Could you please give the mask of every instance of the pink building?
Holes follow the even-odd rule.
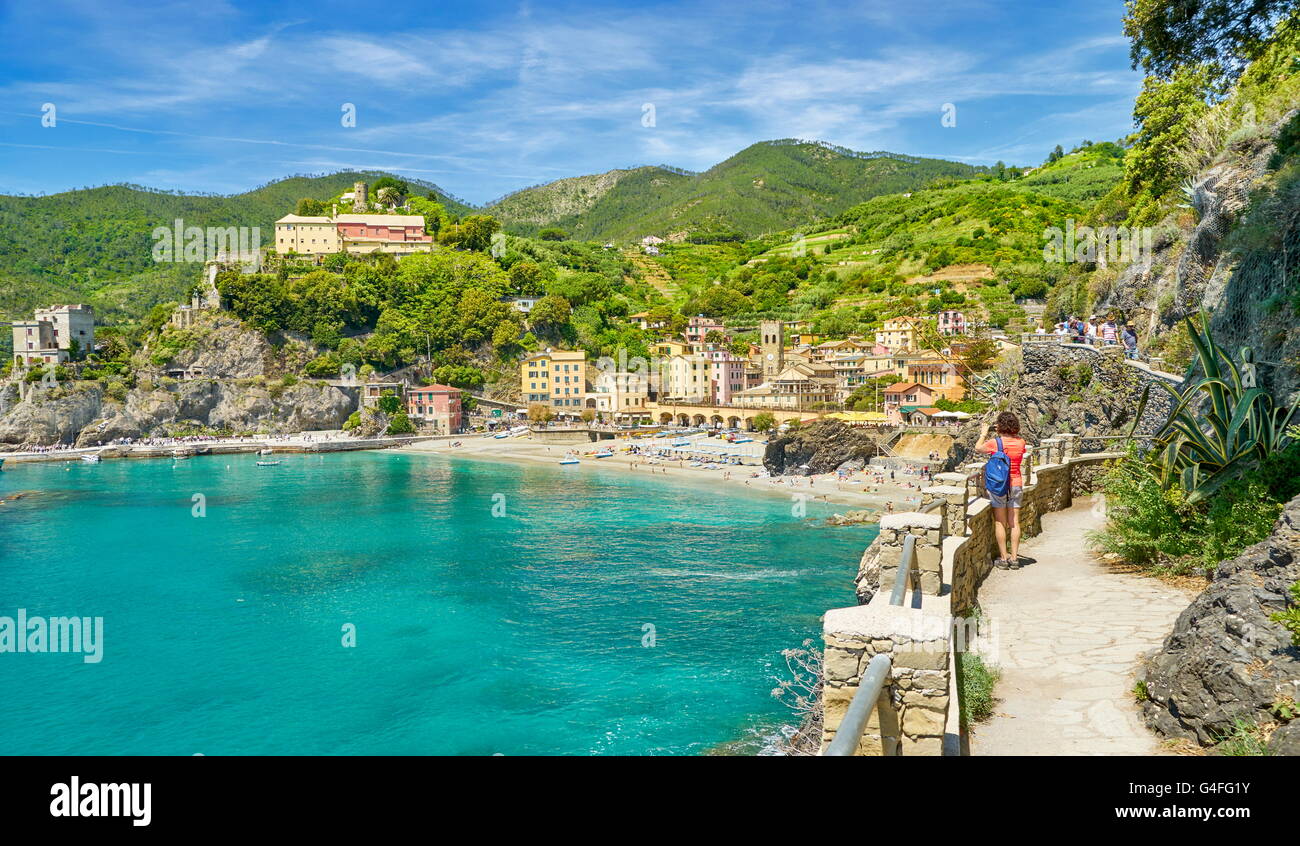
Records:
[[[938,332],[943,335],[961,335],[967,332],[967,323],[964,314],[958,311],[942,311],[937,316],[937,324]]]
[[[432,243],[433,237],[424,231],[424,218],[418,215],[398,215],[340,214],[334,218],[340,237],[345,241],[393,243]]]
[[[747,389],[746,372],[747,359],[736,357],[726,350],[711,350],[703,354],[709,359],[709,378],[711,389],[711,399],[714,404],[731,404],[733,395]]]
[[[408,389],[406,396],[408,417],[429,423],[440,434],[452,434],[461,430],[462,422],[461,389],[438,384]]]
[[[689,317],[684,334],[685,340],[691,344],[702,344],[706,335],[711,331],[725,331],[722,324],[710,318],[701,315]]]

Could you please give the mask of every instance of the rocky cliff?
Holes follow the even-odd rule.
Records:
[[[100,382],[74,382],[55,386],[31,385],[25,398],[19,402],[16,387],[8,385],[0,395],[0,444],[10,445],[64,443],[91,446],[121,438],[138,438],[204,431],[238,433],[291,433],[307,430],[340,428],[357,406],[356,391],[319,382],[277,378],[280,374],[294,372],[315,353],[303,340],[281,339],[274,345],[261,333],[249,329],[230,315],[214,312],[202,315],[193,327],[182,330],[166,329],[150,340],[138,357],[137,387],[110,391]],[[175,380],[163,374],[181,370],[203,373],[201,378]]]
[[[1268,617],[1288,607],[1288,587],[1300,579],[1300,500],[1299,496],[1286,505],[1269,538],[1219,565],[1210,584],[1180,616],[1162,648],[1142,667],[1148,698],[1142,706],[1148,725],[1163,734],[1209,744],[1231,731],[1238,717],[1263,725],[1277,722],[1276,705],[1300,700],[1300,648],[1292,645],[1290,632]],[[1300,721],[1293,721],[1274,732],[1269,749],[1277,754],[1300,754]]]
[[[1109,285],[1102,274],[1093,311],[1122,313],[1162,350],[1186,360],[1191,352],[1181,337],[1181,319],[1205,309],[1211,312],[1210,330],[1221,346],[1235,355],[1242,346],[1252,346],[1260,366],[1260,383],[1276,397],[1287,397],[1300,385],[1300,373],[1293,364],[1300,355],[1300,333],[1294,332],[1295,314],[1289,301],[1298,280],[1294,256],[1300,245],[1300,187],[1276,176],[1277,139],[1283,127],[1297,119],[1296,109],[1272,124],[1231,141],[1189,184],[1187,208],[1167,217],[1155,230],[1154,250],[1140,261],[1127,265]]]
[[[768,443],[764,456],[764,466],[771,475],[808,475],[832,472],[843,466],[849,469],[860,469],[868,463],[870,458],[880,453],[875,438],[865,430],[851,427],[837,420],[826,419],[815,422],[790,433],[772,438]]]

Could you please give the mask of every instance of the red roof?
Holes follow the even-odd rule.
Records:
[[[886,393],[902,393],[907,392],[914,388],[923,388],[928,391],[929,388],[919,383],[897,383],[884,389]]]
[[[459,393],[462,389],[434,383],[417,388],[411,390],[426,391],[433,391],[443,393]]]

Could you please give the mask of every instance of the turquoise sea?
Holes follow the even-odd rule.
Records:
[[[0,654],[1,754],[697,754],[740,739],[751,749],[788,719],[788,710],[769,695],[786,666],[779,651],[819,636],[822,611],[853,603],[851,576],[876,527],[825,528],[832,506],[810,503],[801,519],[783,497],[721,495],[704,487],[598,469],[518,465],[411,454],[371,453],[286,456],[279,467],[256,467],[253,455],[13,466],[0,471],[0,572],[0,615],[104,617],[103,661],[86,665],[78,654]],[[345,624],[355,625],[355,647],[343,646]],[[194,494],[202,494],[207,516],[194,517]]]

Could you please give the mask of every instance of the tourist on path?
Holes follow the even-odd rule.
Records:
[[[1135,360],[1138,358],[1137,341],[1137,336],[1132,326],[1126,325],[1124,328],[1122,338],[1126,357],[1131,360]]]
[[[1008,456],[1010,467],[1009,491],[1003,497],[990,492],[989,497],[994,512],[995,534],[1000,556],[993,565],[1001,569],[1020,569],[1018,552],[1021,533],[1019,518],[1023,487],[1023,479],[1021,474],[1022,460],[1027,450],[1026,442],[1019,436],[1020,424],[1017,416],[1013,412],[1005,411],[998,415],[989,437],[980,447],[981,452],[991,455],[996,451],[1000,439],[1003,452]]]

